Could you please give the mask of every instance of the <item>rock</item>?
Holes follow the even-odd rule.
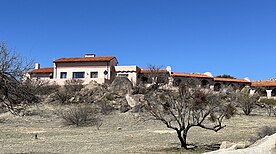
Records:
[[[111,90],[112,92],[121,96],[125,96],[126,94],[130,94],[132,90],[133,86],[132,82],[127,78],[123,77],[116,77],[112,83],[111,86]]]
[[[119,109],[121,113],[124,113],[130,110],[131,108],[128,104],[125,104],[121,105]]]
[[[137,102],[136,101],[134,98],[132,98],[128,93],[125,97],[129,106],[133,108],[134,107],[139,103]]]
[[[220,149],[227,149],[233,146],[234,145],[236,144],[228,141],[223,141],[220,146]]]
[[[242,149],[246,148],[250,146],[250,142],[248,141],[244,141],[242,142],[238,142],[236,145],[237,149]]]
[[[122,128],[121,127],[117,127],[117,130],[122,130]]]
[[[76,97],[71,97],[69,100],[69,102],[73,102],[75,98]]]
[[[236,149],[236,150],[231,147],[227,149],[222,149],[215,151],[204,153],[207,154],[275,154],[276,152],[276,134],[274,134],[270,136],[267,136],[261,139],[254,144],[247,148],[243,149]],[[237,148],[237,146],[238,145],[233,145],[236,146],[235,148]]]
[[[98,84],[97,82],[91,81],[90,83],[80,90],[82,91],[79,92],[78,99],[77,97],[78,102],[91,103],[101,100],[103,96],[104,96],[107,91],[107,87],[106,86],[102,84]]]

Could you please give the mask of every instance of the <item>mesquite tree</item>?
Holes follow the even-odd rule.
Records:
[[[202,89],[198,86],[191,84],[196,82],[186,82],[180,84],[178,90],[169,89],[165,89],[149,90],[145,95],[146,102],[145,103],[146,116],[150,116],[152,119],[160,121],[168,128],[175,130],[178,138],[183,148],[187,149],[187,137],[189,130],[193,127],[200,127],[204,129],[212,130],[216,132],[227,126],[222,123],[224,119],[228,119],[232,117],[237,109],[231,104],[236,101],[235,92],[228,89],[224,89],[218,92],[212,91],[213,90]]]
[[[244,87],[238,95],[238,104],[240,104],[243,111],[245,115],[250,115],[250,114],[252,111],[254,107],[254,106],[258,101],[260,97],[258,93],[253,93],[255,94],[250,95],[250,87]]]
[[[22,77],[31,67],[31,63],[26,62],[18,55],[13,52],[9,49],[7,47],[5,43],[1,42],[0,43],[0,56],[1,60],[0,65],[0,103],[1,103],[13,114],[19,114],[25,105],[28,104],[39,101],[38,100],[38,99],[22,82]],[[20,107],[18,109],[18,106],[22,106]]]

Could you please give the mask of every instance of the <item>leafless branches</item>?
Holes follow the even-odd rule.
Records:
[[[222,123],[224,119],[230,118],[235,114],[236,108],[231,104],[236,100],[230,96],[236,94],[232,91],[226,89],[218,92],[213,91],[199,88],[199,86],[195,86],[196,81],[181,83],[177,91],[168,89],[160,89],[148,91],[145,97],[146,101],[145,109],[148,116],[160,121],[166,125],[166,127],[170,128],[175,130],[180,141],[182,147],[187,148],[187,135],[190,128],[195,127],[199,127],[217,132],[226,126]]]
[[[24,73],[30,69],[31,63],[27,63],[23,61],[21,57],[14,53],[10,51],[7,47],[5,43],[0,43],[0,56],[1,60],[0,65],[0,102],[3,103],[6,108],[13,114],[19,114],[26,104],[34,103],[38,101],[38,98],[32,93],[30,91],[27,87],[23,85],[21,80],[20,80]]]

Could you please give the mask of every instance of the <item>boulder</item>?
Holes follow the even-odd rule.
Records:
[[[222,149],[215,151],[204,153],[207,154],[275,154],[276,152],[276,134],[274,134],[270,136],[267,136],[261,139],[254,144],[247,148],[243,149],[237,149],[237,145],[233,145],[233,146],[227,149]]]
[[[139,103],[133,98],[133,97],[128,94],[125,96],[125,97],[129,106],[133,108],[134,107]]]
[[[227,149],[233,146],[234,145],[236,144],[228,141],[223,141],[220,146],[220,149]]]
[[[112,83],[110,88],[112,93],[113,93],[117,94],[121,96],[125,96],[126,94],[130,94],[132,91],[133,85],[132,83],[128,78],[124,77],[116,77]]]

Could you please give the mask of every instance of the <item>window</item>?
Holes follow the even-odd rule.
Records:
[[[91,72],[90,74],[90,78],[98,78],[98,72]]]
[[[85,72],[73,72],[73,78],[84,78],[85,74]]]
[[[118,77],[128,77],[130,75],[128,74],[118,74]]]
[[[53,79],[53,74],[51,72],[49,75],[50,80],[51,79]]]
[[[67,77],[67,72],[60,72],[60,78],[62,79],[66,79]]]

